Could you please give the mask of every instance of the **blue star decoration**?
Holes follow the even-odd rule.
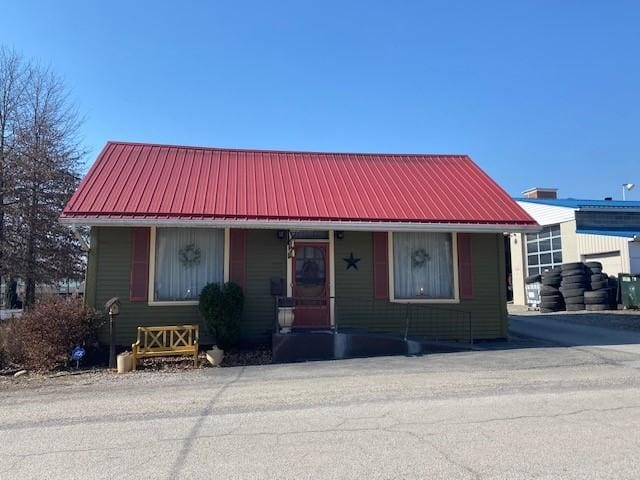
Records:
[[[348,269],[353,268],[358,271],[358,267],[357,263],[362,259],[354,257],[353,252],[351,252],[349,257],[344,257],[343,260],[348,263],[347,264],[346,270],[350,270]]]

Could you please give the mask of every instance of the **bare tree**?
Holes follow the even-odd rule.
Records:
[[[83,153],[78,136],[81,121],[75,108],[69,100],[64,83],[49,69],[30,64],[22,70],[20,99],[11,129],[12,146],[9,151],[12,160],[11,187],[12,202],[15,206],[5,218],[5,244],[11,252],[12,271],[24,281],[26,289],[24,303],[28,307],[35,302],[36,284],[49,284],[62,279],[80,278],[83,269],[82,254],[78,241],[69,229],[60,224],[59,215],[78,184],[79,179],[78,166]]]
[[[10,236],[7,231],[9,210],[16,202],[14,191],[15,184],[13,175],[16,159],[16,137],[21,110],[25,99],[25,90],[28,79],[29,68],[15,51],[0,47],[0,282],[11,275],[13,268],[10,261],[13,257],[11,248],[7,238]]]

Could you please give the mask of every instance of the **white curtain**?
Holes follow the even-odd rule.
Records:
[[[453,290],[452,235],[447,233],[429,233],[407,232],[407,233],[393,233],[394,297],[400,299],[449,299],[454,297]]]
[[[156,232],[155,293],[155,300],[161,301],[184,300],[197,300],[202,289],[207,283],[222,283],[224,278],[224,229],[188,228],[157,228]]]

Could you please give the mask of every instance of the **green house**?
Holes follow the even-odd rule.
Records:
[[[134,340],[137,326],[201,323],[197,305],[199,293],[206,283],[233,281],[241,286],[246,297],[241,328],[244,341],[262,341],[277,333],[311,330],[382,332],[429,339],[468,340],[506,338],[507,331],[504,233],[535,231],[538,225],[489,177],[466,155],[353,154],[241,150],[108,142],[64,210],[61,220],[72,227],[90,225],[91,233],[85,296],[89,305],[101,309],[107,299],[118,296],[122,304],[117,322],[117,344],[128,345]],[[282,329],[283,310],[287,312],[292,328]],[[213,343],[203,330],[203,343]]]

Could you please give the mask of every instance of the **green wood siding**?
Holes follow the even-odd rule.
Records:
[[[213,341],[205,329],[196,306],[150,306],[145,302],[129,302],[129,291],[131,255],[131,229],[122,227],[94,227],[91,231],[91,246],[87,274],[87,304],[102,310],[106,300],[117,295],[122,303],[121,314],[117,319],[116,340],[119,345],[129,345],[135,341],[137,325],[201,324],[201,343],[209,343]],[[274,315],[274,302],[270,294],[270,277],[286,277],[286,243],[282,240],[277,240],[274,230],[253,230],[248,232],[246,265],[247,271],[245,291],[246,300],[242,323],[242,337],[253,339],[270,334],[273,327]],[[105,328],[100,340],[108,341],[107,331]]]
[[[374,299],[372,262],[373,258],[372,234],[367,232],[345,232],[343,240],[335,240],[336,271],[335,278],[336,289],[335,312],[338,328],[345,327],[404,333],[408,323],[408,334],[443,339],[467,339],[471,336],[476,339],[507,337],[506,301],[504,263],[504,248],[502,235],[492,234],[474,234],[472,247],[474,270],[474,299],[464,300],[457,304],[414,304],[410,305]],[[347,270],[343,259],[352,253],[361,259],[356,270]]]
[[[129,345],[135,341],[137,326],[144,325],[161,326],[179,324],[200,324],[201,342],[206,343],[212,341],[203,326],[196,306],[150,306],[145,302],[129,302],[131,251],[131,229],[124,227],[94,227],[92,230],[91,249],[97,248],[97,258],[95,302],[94,308],[102,309],[106,300],[115,296],[119,297],[122,304],[120,314],[116,320],[116,341],[118,345]],[[108,341],[108,331],[104,329],[101,340]]]
[[[499,338],[507,336],[507,321],[505,297],[504,246],[501,234],[473,234],[474,298],[457,304],[434,304],[414,306],[373,299],[372,236],[371,232],[345,232],[344,239],[335,241],[335,313],[338,328],[350,327],[404,333],[407,315],[409,315],[409,334],[437,338]],[[136,326],[141,325],[201,324],[201,343],[212,343],[202,323],[196,306],[150,306],[145,302],[129,302],[129,287],[131,252],[131,229],[123,227],[93,227],[91,233],[91,248],[87,273],[86,302],[100,310],[107,299],[117,295],[122,301],[121,315],[117,319],[116,341],[120,345],[129,345],[135,340]],[[274,302],[270,294],[270,278],[275,277],[286,278],[286,242],[277,238],[274,230],[249,230],[247,237],[245,307],[242,323],[242,335],[246,340],[268,337],[272,330],[274,319]],[[352,253],[361,259],[356,270],[346,270],[346,263],[343,259]],[[101,339],[107,341],[106,328]]]
[[[282,278],[286,281],[286,240],[278,240],[274,230],[249,230],[247,236],[245,302],[245,307],[243,315],[243,336],[250,338],[255,337],[270,336],[274,329],[275,315],[275,304],[274,299],[270,294],[270,279],[274,277]]]
[[[98,236],[100,231],[96,228],[92,228],[90,232],[90,249],[88,253],[87,268],[85,276],[85,287],[84,300],[87,305],[95,308],[96,304],[97,274],[98,260],[99,240]]]

